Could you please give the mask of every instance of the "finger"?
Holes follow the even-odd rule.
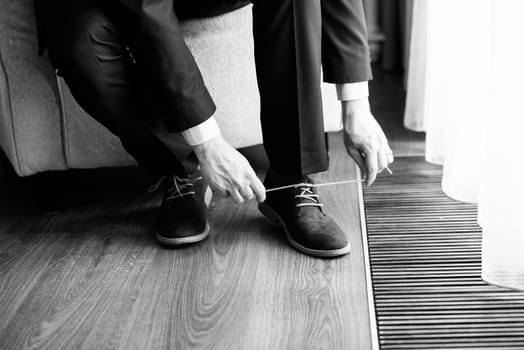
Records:
[[[388,164],[392,163],[394,161],[393,152],[393,151],[389,145],[388,142],[387,138],[382,128],[378,129],[380,130],[382,140],[382,144],[385,145],[385,149],[388,162]]]
[[[244,202],[244,198],[241,195],[238,190],[234,189],[236,190],[232,190],[230,193],[232,200],[237,203],[240,204]]]
[[[352,159],[356,162],[360,169],[362,174],[366,177],[367,177],[367,171],[364,157],[361,154],[357,149],[348,147],[348,149],[347,150]]]
[[[388,167],[388,163],[386,151],[384,150],[380,150],[377,155],[378,165],[378,173],[380,173]]]
[[[387,156],[388,164],[390,164],[394,162],[394,157],[393,152],[389,146],[388,145],[387,152]]]
[[[253,175],[251,182],[251,188],[254,193],[256,197],[258,202],[261,203],[265,201],[266,197],[266,190],[263,184],[258,177],[254,174]]]
[[[213,191],[218,197],[222,197],[225,198],[229,197],[229,192],[225,189],[213,186],[211,186],[211,187]]]
[[[378,165],[377,152],[373,150],[369,149],[366,149],[364,153],[366,165],[367,173],[367,179],[366,184],[367,186],[371,186],[375,180],[377,175]]]
[[[248,201],[254,198],[254,194],[251,188],[251,187],[246,186],[246,187],[240,189],[240,194],[244,199]]]

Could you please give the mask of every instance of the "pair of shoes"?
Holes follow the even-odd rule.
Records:
[[[316,257],[335,257],[347,254],[351,249],[346,236],[340,227],[329,217],[324,213],[318,194],[311,180],[307,177],[303,177],[300,183],[290,188],[267,193],[266,202],[259,204],[259,211],[272,221],[280,223],[284,229],[287,239],[291,246],[303,253]],[[156,238],[159,242],[166,245],[176,246],[199,242],[208,237],[210,228],[206,208],[210,201],[210,196],[205,194],[212,192],[197,172],[196,174],[183,178],[174,175],[163,179],[150,190],[155,190],[161,184],[165,184],[164,197],[161,207]],[[265,181],[266,188],[273,188],[283,184],[271,180],[269,173]]]
[[[210,229],[209,222],[207,216],[207,206],[211,200],[211,193],[210,189],[198,172],[187,177],[181,177],[174,175],[162,178],[159,182],[151,187],[149,191],[154,191],[163,184],[164,186],[164,195],[159,214],[156,237],[159,242],[165,245],[176,246],[199,242],[208,237]]]
[[[298,183],[292,187],[267,193],[265,202],[259,205],[259,211],[271,221],[278,223],[283,227],[287,239],[291,246],[301,252],[311,256],[326,258],[341,256],[349,253],[351,249],[348,239],[338,224],[323,211],[319,196],[310,178],[303,176]],[[283,185],[272,180],[268,174],[265,181],[265,185],[267,189],[278,187]]]

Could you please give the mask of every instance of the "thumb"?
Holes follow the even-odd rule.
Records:
[[[258,202],[261,203],[265,201],[266,197],[266,190],[263,184],[253,171],[251,177],[251,188],[253,191],[256,197]]]
[[[348,147],[347,150],[348,153],[355,162],[356,162],[360,169],[362,174],[366,177],[367,177],[367,169],[365,160],[361,153],[356,148],[352,148]]]

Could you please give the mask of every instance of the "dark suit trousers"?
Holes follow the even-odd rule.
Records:
[[[177,28],[172,33],[175,49],[170,54],[177,56],[180,67],[171,67],[174,73],[170,76],[155,77],[146,42],[137,40],[141,34],[131,25],[135,19],[127,12],[110,6],[111,1],[81,0],[57,0],[48,2],[45,18],[39,20],[39,31],[53,64],[66,81],[78,103],[91,115],[119,137],[126,150],[143,166],[154,174],[181,174],[185,172],[182,162],[192,152],[177,132],[198,124],[210,117],[216,108],[203,83],[199,72]],[[254,0],[253,12],[256,68],[261,98],[261,119],[265,147],[272,169],[283,174],[298,175],[326,171],[328,163],[323,127],[320,81],[320,67],[323,62],[325,80],[334,83],[344,83],[369,80],[371,76],[361,0]],[[242,2],[231,0],[213,2],[205,1],[184,0],[174,1],[173,14],[177,18],[192,18],[220,14],[242,6]],[[169,65],[171,60],[156,63]]]

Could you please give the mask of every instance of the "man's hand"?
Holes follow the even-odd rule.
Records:
[[[387,138],[371,112],[368,99],[363,99],[352,101],[342,101],[342,109],[344,125],[344,142],[348,153],[355,161],[366,176],[366,183],[369,187],[375,181],[377,174],[387,168],[389,164],[393,162],[393,153],[388,144]]]
[[[223,139],[221,135],[218,136],[200,145],[194,147],[195,154],[199,160],[203,177],[207,179],[212,189],[219,195],[226,197],[230,196],[236,203],[242,203],[246,200],[251,200],[255,195],[259,202],[265,201],[265,188],[244,156],[243,156]]]

